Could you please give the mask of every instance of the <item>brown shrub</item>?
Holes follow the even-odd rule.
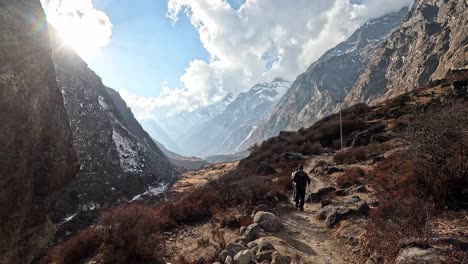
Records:
[[[358,162],[365,161],[367,158],[368,153],[365,147],[359,147],[357,148],[353,148],[341,151],[335,154],[333,158],[334,162],[338,164],[353,164]]]
[[[354,167],[346,170],[343,174],[338,177],[336,181],[337,185],[341,188],[347,188],[353,185],[358,184],[362,184],[362,179],[365,175],[365,171],[358,167]]]
[[[338,164],[352,164],[364,161],[368,159],[372,155],[381,154],[388,150],[392,148],[391,144],[387,143],[374,143],[376,144],[371,144],[364,146],[354,148],[346,149],[335,154],[334,157],[334,161]]]
[[[159,235],[160,228],[159,215],[156,210],[150,207],[136,204],[132,204],[115,208],[102,214],[99,220],[99,224],[102,228],[105,247],[103,251],[103,258],[106,263],[137,263],[141,262],[164,263],[162,256],[162,252],[164,248],[164,244]]]
[[[88,228],[88,229],[78,234],[60,246],[56,247],[51,250],[46,258],[41,261],[44,263],[71,264],[75,264],[82,263],[82,260],[86,259],[94,254],[101,244],[103,240],[103,235],[101,231],[94,228]]]

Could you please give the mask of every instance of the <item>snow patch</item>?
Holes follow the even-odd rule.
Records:
[[[137,151],[133,150],[131,142],[127,138],[123,137],[117,132],[113,130],[112,138],[114,142],[119,155],[119,159],[121,168],[126,172],[142,172],[139,164],[137,159],[138,155]]]
[[[143,193],[135,196],[129,201],[131,202],[139,200],[141,200],[143,197],[154,196],[164,193],[167,189],[169,185],[169,183],[160,183],[156,186],[149,186],[147,190]]]
[[[101,109],[104,110],[108,110],[108,106],[104,100],[105,99],[101,96],[98,97],[98,102],[100,106]]]

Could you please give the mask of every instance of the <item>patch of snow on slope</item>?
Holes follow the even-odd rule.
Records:
[[[117,132],[113,130],[112,138],[116,146],[119,155],[120,165],[123,170],[127,172],[142,172],[139,165],[137,158],[138,154],[137,151],[133,150],[131,143],[127,139],[123,137]]]
[[[156,186],[149,186],[147,190],[143,193],[135,196],[129,201],[131,202],[136,201],[148,196],[155,196],[164,193],[167,189],[169,185],[168,183],[160,183]]]
[[[104,110],[108,110],[108,106],[105,102],[103,97],[101,96],[98,97],[98,102],[100,106],[101,109]]]

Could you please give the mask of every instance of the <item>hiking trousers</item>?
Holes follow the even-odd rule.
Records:
[[[296,189],[295,196],[295,204],[296,208],[300,208],[300,210],[304,210],[305,194],[305,189],[301,190],[302,189]]]

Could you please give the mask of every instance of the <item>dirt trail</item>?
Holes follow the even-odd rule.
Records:
[[[269,238],[268,241],[275,241],[274,246],[282,253],[289,255],[293,258],[293,263],[353,263],[350,259],[350,254],[344,246],[338,244],[333,236],[333,229],[326,228],[324,221],[320,221],[315,217],[315,213],[321,208],[319,203],[306,203],[304,212],[293,210],[294,206],[291,198],[289,205],[284,205],[284,208],[280,209],[281,212],[280,217],[283,221],[286,228],[274,238]],[[315,191],[323,187],[330,185],[318,177],[311,176],[312,184],[312,191]],[[312,168],[314,158],[306,162],[305,171],[309,172]],[[319,157],[322,159],[325,157]]]

